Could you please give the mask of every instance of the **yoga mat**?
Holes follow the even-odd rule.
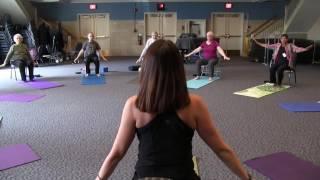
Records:
[[[281,103],[280,106],[288,111],[293,112],[320,112],[320,103]]]
[[[23,84],[29,87],[36,89],[42,89],[40,90],[46,89],[58,87],[64,86],[63,84],[55,83],[57,82],[44,81],[40,80],[42,81],[33,81],[25,83],[26,82],[21,82],[21,84]]]
[[[34,153],[30,147],[26,144],[16,144],[14,145],[10,145],[5,147],[1,147],[0,150],[0,171],[28,163],[42,159],[38,156],[38,155]]]
[[[284,86],[284,85],[280,87],[276,86],[272,86],[274,85],[270,83],[266,83],[261,85],[249,88],[241,91],[235,92],[234,93],[234,94],[251,97],[256,98],[260,98],[271,94],[285,90],[289,88],[291,86]]]
[[[262,157],[255,158],[244,162],[245,164],[261,173],[262,174],[273,180],[320,180],[320,167],[316,166],[310,162],[303,160],[287,152],[281,152],[273,154]]]
[[[5,101],[22,102],[31,102],[35,100],[39,99],[45,96],[45,95],[23,94],[13,93],[9,93],[11,94],[1,94],[0,97],[0,101]]]
[[[214,81],[215,81],[221,78],[217,77],[213,77],[213,80],[211,81],[208,80],[208,77],[201,77],[200,79],[196,80],[195,79],[189,80],[187,82],[187,87],[190,89],[198,89],[213,82]]]
[[[99,85],[106,84],[106,80],[105,76],[102,76],[102,75],[99,77],[98,77],[95,75],[90,75],[86,77],[85,76],[81,76],[81,84],[84,85]]]

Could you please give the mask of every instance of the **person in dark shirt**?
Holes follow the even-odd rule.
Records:
[[[104,161],[96,178],[96,180],[108,179],[119,162],[124,156],[132,142],[136,134],[139,140],[138,160],[135,167],[134,180],[147,178],[151,179],[156,177],[177,180],[200,180],[193,169],[192,154],[192,140],[195,130],[203,140],[234,173],[243,180],[250,179],[250,175],[246,171],[232,149],[225,143],[214,124],[204,100],[198,95],[188,93],[184,68],[182,58],[175,44],[168,40],[156,40],[148,49],[145,56],[145,60],[142,63],[142,69],[140,77],[140,86],[138,95],[130,97],[125,104],[118,133],[111,150]]]
[[[307,51],[313,47],[313,45],[311,45],[305,48],[295,46],[294,44],[288,42],[288,35],[286,34],[282,34],[280,38],[280,42],[279,43],[271,44],[264,44],[257,41],[254,36],[253,34],[251,37],[259,46],[270,49],[274,49],[274,52],[272,57],[274,61],[270,68],[270,83],[272,83],[276,86],[281,86],[283,77],[283,73],[285,69],[294,68],[293,65],[295,63],[296,53]],[[276,77],[278,77],[278,81],[277,79]]]
[[[77,62],[81,55],[84,54],[84,60],[86,67],[86,72],[85,76],[88,76],[90,73],[90,64],[92,61],[95,65],[95,74],[98,76],[100,76],[99,71],[99,65],[100,67],[99,59],[99,55],[103,60],[107,61],[107,60],[102,54],[101,49],[99,45],[95,40],[94,42],[94,35],[91,31],[88,35],[88,41],[83,44],[82,48],[78,54],[78,55],[74,61],[75,62]]]
[[[27,47],[23,42],[23,38],[21,34],[15,34],[13,40],[14,38],[15,43],[10,47],[9,52],[8,52],[3,64],[1,66],[0,64],[0,68],[5,66],[10,61],[12,61],[12,64],[18,67],[19,67],[19,69],[22,81],[26,82],[26,77],[25,68],[28,67],[29,71],[29,77],[30,81],[33,81],[34,77],[33,73],[34,67],[34,63]]]

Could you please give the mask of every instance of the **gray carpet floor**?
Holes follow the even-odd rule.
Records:
[[[138,72],[128,72],[128,66],[134,64],[135,58],[112,58],[107,65],[110,71],[106,76],[107,84],[97,86],[86,86],[80,85],[80,77],[74,72],[79,71],[82,65],[66,65],[36,68],[34,73],[42,75],[41,79],[62,83],[66,86],[44,90],[36,90],[24,87],[15,80],[10,80],[10,69],[0,69],[0,93],[15,92],[21,92],[33,94],[45,94],[44,98],[28,103],[0,102],[0,116],[5,117],[0,127],[0,147],[12,144],[27,143],[42,159],[38,161],[6,170],[0,172],[0,179],[32,180],[64,179],[69,180],[78,179],[85,180],[94,179],[104,159],[111,147],[118,128],[123,106],[127,98],[137,93],[138,87]],[[236,95],[233,92],[261,84],[268,78],[267,68],[261,64],[249,62],[242,58],[233,58],[232,61],[222,63],[222,78],[198,90],[190,90],[190,92],[201,95],[206,101],[211,114],[225,141],[233,147],[242,161],[256,157],[278,152],[286,151],[320,166],[320,113],[292,113],[279,108],[279,102],[313,102],[320,101],[320,66],[312,65],[297,65],[297,86],[281,92],[258,99]],[[193,140],[193,153],[200,158],[200,173],[203,180],[220,180],[237,179],[196,134]],[[123,180],[130,179],[133,175],[137,154],[138,141],[135,139],[123,160],[119,164],[110,179],[115,180]],[[195,68],[195,64],[185,65],[188,79],[192,78]],[[256,179],[266,179],[264,176],[249,168],[248,169]],[[285,75],[284,84],[289,80]]]

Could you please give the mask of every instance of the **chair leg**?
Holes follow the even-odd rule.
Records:
[[[291,72],[288,72],[288,78],[289,84],[291,87]]]
[[[295,83],[296,85],[296,72],[294,70],[294,75]]]
[[[16,81],[17,81],[17,77],[15,67],[13,68],[14,72]]]

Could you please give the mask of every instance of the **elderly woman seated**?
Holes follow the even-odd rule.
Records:
[[[33,76],[34,63],[28,50],[27,46],[24,44],[23,43],[23,38],[21,34],[15,34],[14,36],[14,40],[15,44],[13,44],[10,48],[8,53],[4,61],[4,62],[0,67],[5,67],[5,66],[10,60],[11,64],[12,64],[18,67],[19,67],[21,78],[22,81],[26,82],[26,77],[25,68],[28,67],[29,71],[29,77],[30,81],[33,81],[34,75]]]

